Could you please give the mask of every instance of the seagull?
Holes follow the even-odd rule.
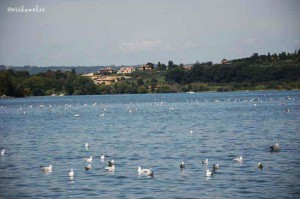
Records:
[[[241,163],[243,162],[243,159],[241,155],[240,157],[232,159],[235,161]]]
[[[69,176],[72,177],[74,177],[74,172],[72,168],[70,172],[69,171]]]
[[[80,117],[80,114],[74,114],[74,117]]]
[[[218,168],[219,170],[219,164],[217,163],[218,164],[214,164],[213,167],[213,172],[215,172]]]
[[[90,164],[86,166],[85,167],[86,172],[87,170],[91,170],[92,168],[91,164]]]
[[[40,166],[43,172],[52,172],[52,165],[48,165],[50,166]]]
[[[260,161],[257,166],[260,170],[261,169],[263,168],[263,165]]]
[[[111,172],[113,172],[115,169],[115,165],[113,165],[111,166],[105,167],[105,170]]]
[[[149,169],[143,169],[140,167],[138,167],[138,173],[141,174],[145,173],[143,174],[147,173],[148,175],[148,172],[152,171]]]
[[[150,169],[149,170],[147,173],[148,176],[153,177],[154,177],[154,171]]]
[[[5,152],[5,149],[2,149],[1,154],[1,156],[4,156]]]
[[[91,163],[92,163],[93,159],[92,161],[93,157],[92,155],[90,158],[84,158],[85,161]]]
[[[206,160],[202,160],[202,164],[208,165],[208,159],[206,157]]]
[[[184,162],[181,162],[180,167],[180,169],[184,169],[185,167],[185,166]]]
[[[87,141],[85,144],[86,151],[87,150],[89,149],[89,145]]]
[[[278,142],[272,146],[270,146],[270,148],[272,152],[276,152],[280,151],[279,143]]]
[[[112,161],[108,161],[108,166],[110,167],[114,165],[115,164],[114,160],[110,160]]]
[[[206,177],[209,177],[213,175],[213,172],[209,170],[207,170],[206,173]]]
[[[105,155],[101,155],[100,158],[102,161],[105,159]]]

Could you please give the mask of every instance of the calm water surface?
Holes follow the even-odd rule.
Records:
[[[275,198],[300,198],[300,91],[268,91],[257,92],[206,93],[184,94],[131,95],[93,96],[38,97],[19,99],[0,99],[0,149],[5,148],[6,152],[0,159],[0,198],[38,198],[42,197],[59,198],[63,197],[78,198]],[[140,166],[154,169],[154,178],[138,174],[137,169]],[[104,169],[109,159],[115,159],[117,169],[112,174]],[[205,177],[205,172],[216,163],[220,163],[220,169],[211,177]],[[85,171],[84,166],[88,164],[82,158],[93,156],[92,170]],[[278,141],[282,149],[277,153],[271,153],[268,147]],[[53,173],[43,173],[40,169],[40,165],[49,165],[53,165]],[[244,162],[240,164],[233,161],[236,156],[243,156]],[[76,176],[70,180],[68,173],[72,167]],[[182,171],[178,168],[182,160],[187,167]],[[256,166],[259,161],[265,165],[261,171]],[[102,153],[108,156],[103,163],[99,157]],[[209,159],[209,166],[202,165],[202,160]],[[85,150],[85,142],[90,143],[90,150]]]

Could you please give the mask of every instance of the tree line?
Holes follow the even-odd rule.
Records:
[[[149,71],[138,71],[130,74],[131,78],[123,80],[111,85],[96,85],[90,78],[77,74],[75,70],[63,72],[59,70],[55,71],[49,70],[45,72],[32,75],[25,71],[4,70],[0,71],[0,96],[6,95],[16,97],[40,96],[56,94],[71,95],[117,94],[159,93],[182,92],[192,91],[196,92],[205,91],[223,91],[246,90],[269,89],[300,89],[300,50],[293,53],[286,53],[259,55],[256,53],[249,57],[240,59],[232,60],[226,64],[214,64],[210,62],[201,63],[197,62],[188,70],[181,64],[177,65],[170,60],[167,65],[160,62],[156,65],[149,63],[153,70]]]

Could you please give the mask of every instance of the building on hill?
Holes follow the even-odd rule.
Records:
[[[135,71],[135,68],[133,67],[124,67],[120,68],[117,70],[117,74],[130,74]]]
[[[88,74],[84,74],[81,76],[88,77],[93,77],[94,75],[94,73],[86,73]]]
[[[92,79],[95,84],[99,85],[103,84],[108,85],[116,83],[120,80],[120,77],[116,76],[112,76],[100,75],[96,75],[92,73],[87,73],[89,74],[85,74],[81,76],[87,77],[91,79]]]
[[[109,67],[105,68],[99,70],[99,74],[107,75],[108,74],[112,74],[113,73],[113,69]]]
[[[149,64],[145,64],[147,65],[143,65],[139,67],[139,71],[151,71],[152,70],[152,66]]]
[[[192,70],[193,66],[183,66],[183,69],[188,70]]]
[[[231,62],[226,59],[223,59],[221,62],[221,64],[231,64]]]
[[[98,77],[94,79],[94,83],[98,85],[104,84],[107,85],[113,84],[119,81],[119,77],[115,76],[98,76]]]

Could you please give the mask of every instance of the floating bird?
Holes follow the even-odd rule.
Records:
[[[52,172],[52,165],[48,165],[50,166],[40,166],[43,172]]]
[[[276,152],[280,151],[279,143],[278,142],[272,146],[270,146],[271,152]]]
[[[288,109],[286,109],[286,112],[290,112],[290,110]]]
[[[85,161],[88,162],[92,163],[93,159],[93,156],[89,157],[91,158],[84,158]]]
[[[108,161],[108,166],[110,167],[114,165],[115,164],[114,160],[110,160],[112,161]]]
[[[79,117],[81,115],[79,114],[74,114],[74,117]]]
[[[105,167],[105,170],[111,172],[113,172],[115,169],[115,165],[113,165],[111,166]]]
[[[103,113],[98,115],[101,117],[104,117],[106,115]]]
[[[5,152],[5,149],[2,149],[1,154],[1,156],[4,156]]]
[[[259,162],[257,166],[260,170],[261,169],[263,168],[263,164]]]
[[[240,157],[232,159],[235,161],[241,163],[243,162],[243,159],[241,155]]]
[[[141,174],[148,174],[148,172],[152,171],[149,169],[143,169],[140,167],[138,167],[138,173]]]
[[[180,167],[180,169],[184,169],[185,167],[185,166],[184,162],[181,162]]]
[[[101,155],[100,158],[102,161],[105,159],[105,155]]]
[[[213,172],[209,170],[207,170],[206,173],[206,177],[209,177],[213,175]]]
[[[87,170],[91,170],[92,168],[91,164],[90,164],[86,166],[85,167],[86,172]]]
[[[72,168],[70,172],[69,171],[69,176],[72,177],[74,177],[74,172]]]
[[[213,167],[213,172],[215,172],[218,168],[219,170],[219,164],[214,164]]]
[[[204,160],[202,160],[202,164],[208,165],[208,159],[207,158]]]
[[[87,142],[86,141],[85,146],[86,150],[90,149],[89,148],[89,143]]]
[[[153,177],[154,177],[154,171],[150,169],[147,173],[148,176]]]

